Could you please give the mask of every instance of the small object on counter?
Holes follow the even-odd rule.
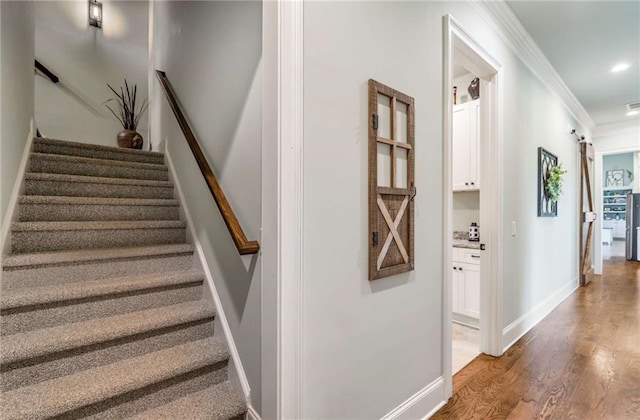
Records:
[[[476,77],[471,82],[468,88],[468,92],[472,99],[473,100],[478,99],[479,97],[479,92],[480,88],[479,83],[479,79],[480,78]]]
[[[454,86],[453,89],[453,105],[456,105],[457,103],[457,86]]]
[[[478,242],[479,240],[479,227],[476,222],[472,222],[469,228],[468,240],[471,241]]]

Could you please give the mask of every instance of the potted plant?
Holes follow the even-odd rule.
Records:
[[[124,79],[124,88],[120,86],[120,93],[117,92],[111,85],[107,84],[110,90],[114,93],[115,97],[108,99],[104,104],[118,120],[124,129],[117,134],[117,142],[119,147],[141,149],[143,144],[143,138],[136,130],[141,117],[146,111],[149,105],[148,99],[145,99],[141,104],[137,104],[137,85],[133,85],[131,89],[126,79]],[[113,107],[108,104],[114,103]]]
[[[562,169],[562,164],[558,164],[550,167],[546,175],[545,190],[545,194],[548,200],[552,202],[557,202],[562,191],[562,185],[563,181],[562,177],[567,171]]]

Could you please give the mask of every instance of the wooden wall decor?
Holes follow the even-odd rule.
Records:
[[[547,179],[550,169],[558,164],[558,157],[541,147],[538,147],[538,217],[557,217],[557,201],[551,200],[549,195],[546,190]]]
[[[595,153],[592,144],[585,141],[580,141],[580,164],[581,168],[580,195],[580,219],[582,225],[580,231],[580,284],[583,286],[590,282],[594,276],[594,271],[591,258],[593,251],[593,243],[592,239],[593,235],[595,221],[597,216],[594,210],[594,204],[592,190],[594,183],[593,175],[594,173],[594,161]]]
[[[411,97],[373,80],[369,80],[369,235],[369,279],[373,280],[414,270],[414,199],[416,192],[414,180],[414,99]]]

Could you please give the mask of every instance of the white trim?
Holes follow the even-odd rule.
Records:
[[[165,156],[167,165],[169,169],[170,179],[173,183],[179,199],[182,210],[188,226],[189,238],[193,243],[200,264],[200,268],[203,270],[210,295],[216,309],[216,317],[222,327],[228,349],[236,371],[247,404],[251,405],[250,393],[251,389],[245,372],[230,328],[219,296],[204,252],[196,230],[178,177],[168,147],[165,147]]]
[[[469,0],[469,4],[477,11],[492,28],[540,81],[549,88],[551,92],[555,94],[571,115],[582,125],[591,130],[596,126],[591,117],[563,80],[510,8],[505,1],[485,1],[481,2]]]
[[[480,351],[499,357],[502,353],[502,308],[503,304],[502,289],[503,279],[502,258],[503,170],[502,153],[503,147],[502,66],[468,34],[450,14],[443,17],[444,37],[444,54],[443,119],[444,181],[443,185],[444,207],[443,223],[444,227],[443,256],[444,260],[443,299],[443,370],[445,395],[452,396],[452,310],[451,306],[452,256],[452,172],[451,168],[452,156],[452,100],[450,92],[453,76],[451,72],[453,56],[464,56],[466,65],[477,75],[483,78],[482,90],[487,93],[481,97],[481,117],[483,122],[481,137],[480,175],[483,192],[480,203],[481,225],[485,226],[483,241],[486,245],[481,266],[480,327]]]
[[[579,288],[579,280],[576,278],[569,282],[535,307],[504,328],[503,332],[504,342],[508,343],[503,350],[505,351],[542,320],[553,310],[576,290]]]
[[[443,313],[442,370],[444,378],[444,391],[446,398],[452,395],[452,323],[453,319],[452,306],[452,290],[453,274],[451,269],[453,260],[452,250],[453,240],[452,234],[453,230],[453,198],[452,193],[453,189],[452,172],[452,140],[453,102],[449,88],[452,83],[453,55],[453,40],[450,15],[445,15],[443,19],[443,70],[444,74],[443,93],[443,204],[443,268],[443,285],[442,303]]]
[[[0,235],[2,255],[7,255],[10,253],[11,243],[11,237],[9,233],[12,222],[17,221],[18,214],[16,213],[18,197],[23,193],[24,187],[24,176],[30,157],[34,135],[34,122],[32,118],[31,123],[31,128],[28,134],[22,156],[18,167],[15,181],[1,228]],[[0,269],[0,277],[2,271]]]
[[[304,281],[303,258],[303,133],[303,0],[278,0],[278,159],[277,190],[279,207],[277,217],[277,284],[278,292],[277,315],[278,411],[278,418],[289,419],[303,418],[303,368],[302,364],[303,338],[303,287]]]
[[[445,405],[447,401],[444,390],[445,382],[444,377],[440,377],[428,385],[420,390],[398,406],[382,417],[382,420],[421,419],[427,419],[437,412],[441,407]]]
[[[593,138],[614,136],[626,134],[640,133],[640,119],[634,119],[632,120],[626,121],[597,126],[593,129],[592,136]],[[640,145],[640,138],[638,142]]]
[[[480,183],[483,192],[480,196],[480,224],[484,227],[483,242],[486,246],[481,266],[480,327],[480,352],[499,357],[502,353],[501,337],[503,296],[502,296],[503,267],[502,263],[503,185],[504,170],[503,165],[503,111],[502,106],[503,90],[503,74],[501,64],[490,55],[455,19],[451,17],[451,31],[453,38],[459,41],[454,47],[455,56],[464,55],[468,65],[473,66],[472,70],[481,78],[481,88],[485,93],[480,99],[481,126],[480,155]]]
[[[252,405],[249,404],[247,412],[246,417],[247,420],[261,420],[261,416],[260,415],[255,409]]]

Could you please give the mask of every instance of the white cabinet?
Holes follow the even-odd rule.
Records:
[[[479,317],[480,295],[480,250],[461,248],[453,248],[452,307],[455,319],[455,314],[460,314],[477,320]]]
[[[453,113],[452,133],[453,181],[453,191],[468,191],[479,190],[480,186],[479,181],[479,138],[480,134],[479,123],[480,119],[479,100],[475,100],[466,103],[454,106]]]
[[[603,220],[603,228],[611,228],[612,232],[613,238],[626,238],[626,220]]]
[[[480,290],[480,266],[476,264],[461,263],[457,263],[459,284],[458,283],[459,292],[458,313],[474,318],[479,318]]]

